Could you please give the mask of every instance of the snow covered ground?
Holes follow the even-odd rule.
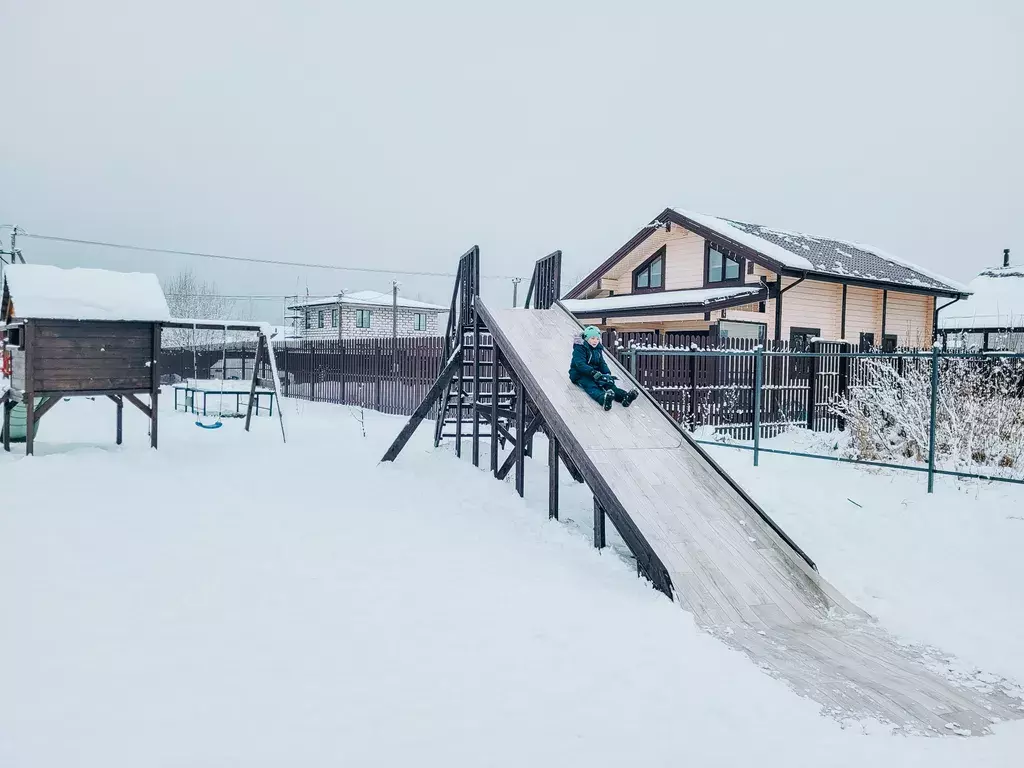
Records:
[[[491,765],[918,766],[1016,766],[1024,749],[1024,723],[1008,723],[985,738],[913,738],[842,728],[788,688],[693,626],[689,616],[644,583],[617,549],[596,553],[589,543],[590,497],[563,474],[563,515],[568,525],[547,521],[543,440],[528,467],[526,502],[449,450],[432,451],[429,429],[420,430],[394,466],[376,463],[404,419],[366,412],[366,439],[348,408],[285,400],[290,442],[282,446],[276,420],[258,418],[249,436],[235,420],[216,431],[201,430],[163,398],[160,452],[149,451],[142,414],[125,409],[125,446],[113,446],[113,404],[96,399],[61,403],[42,422],[36,457],[0,456],[0,765],[9,768],[44,766],[184,766]],[[1024,488],[943,485],[929,498],[917,477],[870,474],[852,467],[766,456],[755,471],[746,452],[712,448],[818,562],[824,575],[898,634],[958,653],[964,662],[1024,679],[1021,602]]]

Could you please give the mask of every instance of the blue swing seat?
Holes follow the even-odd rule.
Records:
[[[214,423],[210,424],[206,424],[199,420],[195,421],[195,425],[204,429],[217,429],[223,426],[223,423],[219,419]]]

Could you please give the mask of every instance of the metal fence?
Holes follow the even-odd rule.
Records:
[[[814,342],[808,350],[767,349],[743,339],[723,349],[648,347],[636,345],[618,348],[617,356],[674,417],[694,432],[709,426],[716,433],[732,439],[728,442],[702,439],[697,442],[752,450],[755,466],[760,453],[765,452],[927,472],[930,492],[937,474],[1024,483],[1024,353],[961,353],[940,351],[854,352],[841,342]],[[823,432],[846,429],[853,438],[852,455],[820,454],[761,447],[760,439],[775,436],[791,426]],[[956,468],[945,468],[936,456],[950,457]]]
[[[441,366],[444,343],[443,337],[387,337],[359,339],[291,340],[273,344],[283,395],[312,401],[362,406],[390,414],[411,415],[433,383]],[[246,379],[251,377],[257,346],[255,341],[190,349],[164,349],[161,353],[161,372],[165,380],[180,378],[211,378]],[[260,374],[269,378],[269,365]]]

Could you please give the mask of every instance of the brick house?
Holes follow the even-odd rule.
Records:
[[[608,329],[649,332],[656,341],[671,343],[674,337],[706,336],[711,345],[730,338],[781,340],[803,349],[812,337],[846,341],[862,349],[931,346],[940,299],[967,298],[967,287],[870,246],[792,232],[681,210],[667,208],[571,290],[562,303],[582,320]]]
[[[297,335],[304,339],[319,339],[381,337],[391,336],[393,331],[393,295],[372,291],[357,291],[330,298],[296,303],[287,308],[298,316]],[[438,314],[448,311],[445,307],[399,297],[397,301],[397,334],[404,337],[413,336],[438,336]]]

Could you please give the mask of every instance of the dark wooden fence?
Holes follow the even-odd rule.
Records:
[[[293,340],[273,344],[283,395],[312,401],[363,406],[389,414],[410,415],[425,395],[439,373],[445,340],[441,337],[386,338],[358,339]],[[228,345],[226,352],[219,347],[196,349],[194,357],[191,349],[164,349],[161,353],[161,372],[166,382],[176,376],[183,378],[219,378],[222,358],[227,358],[227,378],[247,378],[251,376],[256,347],[254,342]],[[259,373],[269,377],[269,368]]]
[[[752,439],[754,417],[755,355],[736,353],[752,351],[758,342],[752,339],[727,339],[710,348],[707,333],[662,333],[656,341],[653,334],[607,334],[605,342],[671,415],[693,431],[706,426],[740,439]],[[869,358],[839,357],[840,352],[856,351],[841,343],[818,341],[809,349],[792,350],[787,342],[767,342],[765,350],[779,354],[763,355],[760,422],[763,436],[773,436],[794,425],[822,432],[843,428],[842,420],[831,407],[852,388],[870,381],[865,364]],[[902,373],[908,365],[929,364],[919,358],[903,356],[899,352],[877,355]],[[798,352],[816,352],[819,356],[803,357]],[[684,349],[702,354],[677,354]]]

